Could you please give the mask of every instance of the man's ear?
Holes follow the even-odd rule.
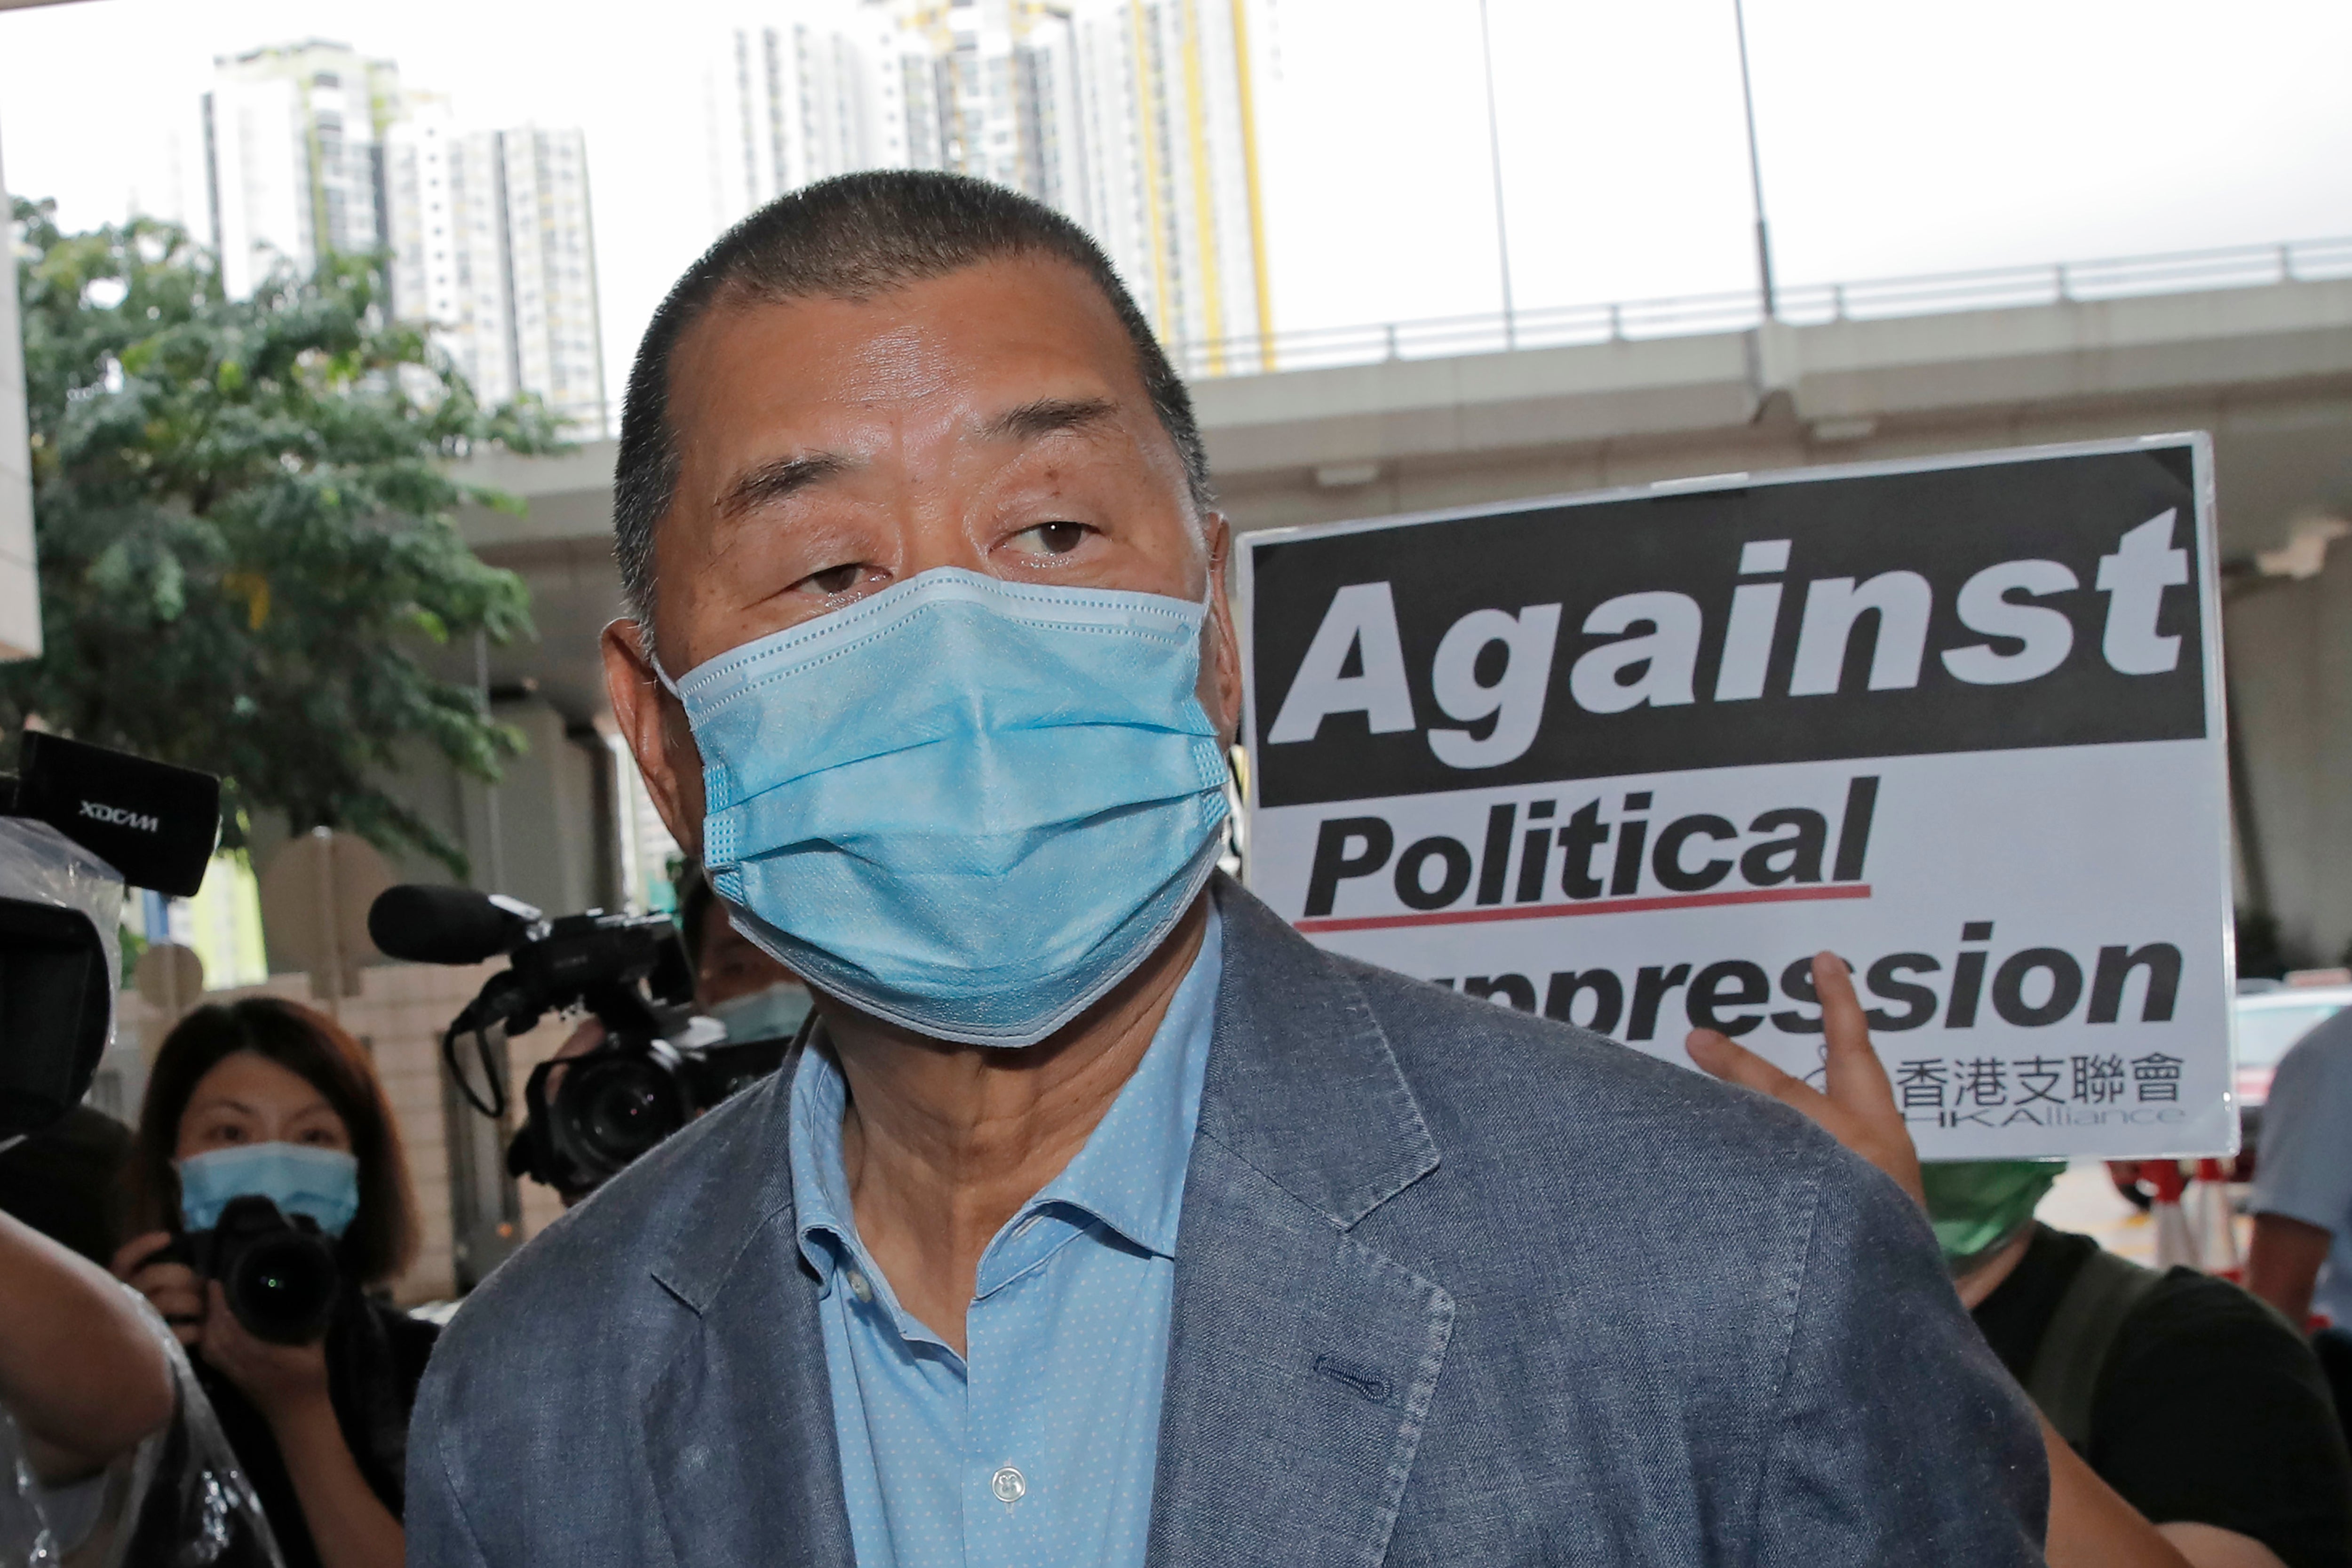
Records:
[[[1230,749],[1236,740],[1243,711],[1243,675],[1236,632],[1227,593],[1232,539],[1230,525],[1222,513],[1212,512],[1203,518],[1203,531],[1209,556],[1208,622],[1205,630],[1202,669],[1198,692],[1224,747]]]
[[[692,859],[699,860],[704,807],[701,760],[681,704],[660,684],[635,621],[617,618],[603,629],[600,641],[608,697],[619,731],[631,750],[656,810],[675,841]]]

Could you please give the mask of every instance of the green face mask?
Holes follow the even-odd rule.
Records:
[[[2013,1237],[2032,1217],[2036,1206],[2068,1164],[2064,1159],[1939,1163],[1924,1164],[1921,1171],[1927,1212],[1948,1267],[1958,1276]]]

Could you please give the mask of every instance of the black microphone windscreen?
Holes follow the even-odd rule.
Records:
[[[529,921],[494,901],[489,895],[458,886],[410,885],[393,886],[376,898],[368,914],[368,933],[377,948],[390,957],[419,963],[465,964],[482,962],[509,951],[529,932]]]

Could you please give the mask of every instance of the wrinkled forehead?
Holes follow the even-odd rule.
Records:
[[[682,336],[670,371],[670,440],[683,476],[698,470],[706,476],[757,447],[763,460],[780,442],[833,442],[887,423],[901,439],[953,436],[955,421],[975,427],[1013,408],[1047,398],[1099,398],[1117,405],[1129,424],[1176,454],[1154,411],[1135,348],[1116,310],[1090,277],[1056,257],[1026,255],[990,258],[943,274],[853,295],[764,296],[741,284],[723,291]]]

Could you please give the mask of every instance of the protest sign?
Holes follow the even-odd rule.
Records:
[[[1920,1151],[1928,1158],[2203,1153],[2233,1149],[2227,789],[2208,443],[2199,435],[1711,479],[1458,512],[1245,535],[1238,566],[1249,699],[1251,887],[1318,943],[1492,1002],[1571,1021],[1682,1063],[1688,1027],[1716,1026],[1794,1072],[1818,1074],[1822,1033],[1805,960],[1825,947],[1847,959]]]

